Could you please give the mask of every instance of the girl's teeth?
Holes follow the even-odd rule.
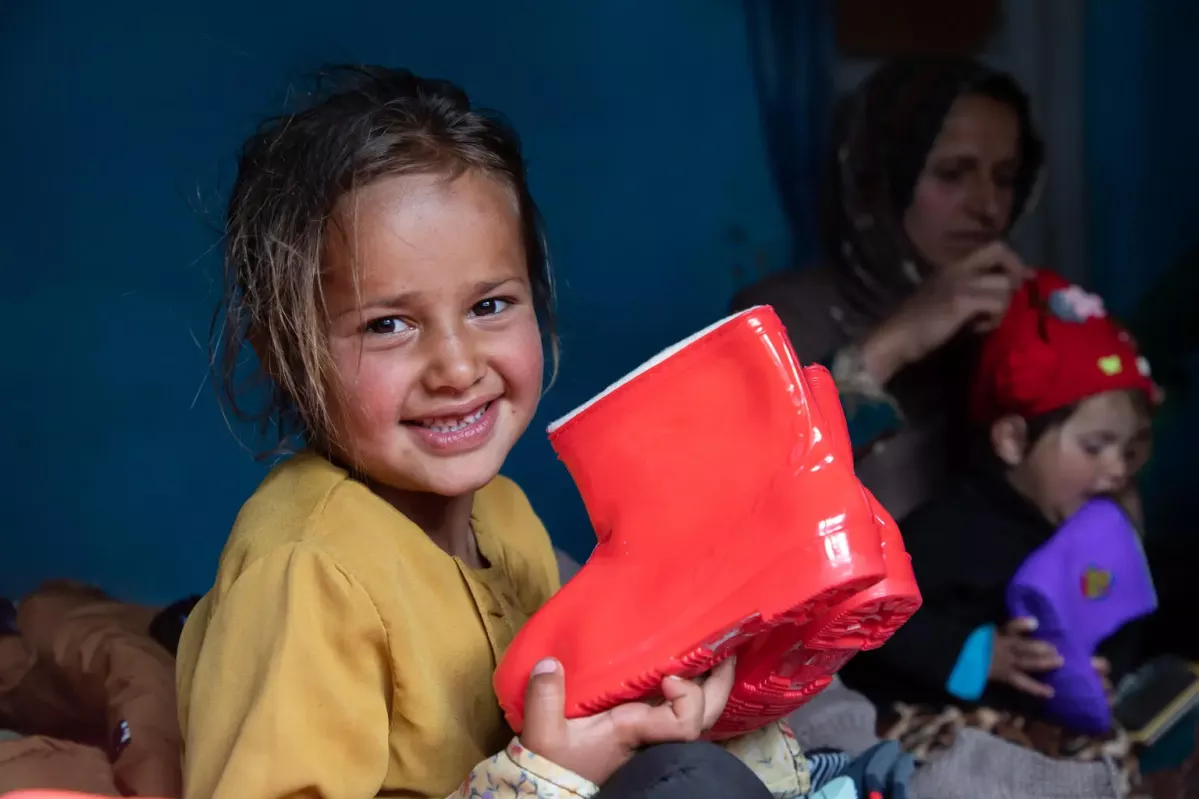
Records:
[[[422,422],[421,426],[436,432],[454,432],[470,426],[478,421],[486,411],[490,404],[484,406],[467,416],[456,419],[438,419],[427,422]]]

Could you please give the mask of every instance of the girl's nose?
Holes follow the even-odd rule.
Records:
[[[1105,467],[1100,479],[1099,493],[1117,493],[1127,487],[1129,476],[1129,470],[1127,461],[1124,457],[1119,457]]]
[[[431,352],[423,377],[425,388],[432,393],[463,393],[480,380],[485,370],[484,361],[467,331],[453,331],[448,333],[438,335],[431,345]]]

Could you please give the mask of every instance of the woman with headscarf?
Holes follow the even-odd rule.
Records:
[[[1043,163],[1043,145],[1034,128],[1026,94],[1011,76],[967,59],[905,59],[882,65],[840,105],[834,129],[823,221],[825,262],[776,274],[737,295],[734,309],[769,303],[781,315],[800,361],[825,363],[837,381],[854,445],[859,476],[897,520],[942,492],[959,463],[958,443],[965,441],[967,396],[977,341],[1002,319],[1012,295],[1031,273],[1007,243],[1012,228],[1033,202]],[[1064,754],[1027,737],[1021,730],[960,714],[943,717],[889,720],[885,728],[925,763],[925,789],[936,795],[1075,796],[1126,795],[1135,770],[1109,756],[1128,751],[1119,743],[1058,760]],[[1008,778],[991,772],[986,787],[944,770],[973,745],[975,765],[1024,754],[1026,759]],[[1021,769],[1038,774],[1035,791],[1018,785]],[[811,728],[810,709],[801,709],[792,720],[801,728]],[[844,716],[851,703],[843,698],[830,718]]]
[[[829,365],[841,392],[857,454],[859,476],[897,520],[941,490],[952,467],[951,437],[963,399],[972,340],[997,322],[1028,270],[1005,243],[1012,227],[1031,204],[1043,160],[1043,146],[1034,129],[1026,95],[1012,77],[971,60],[913,59],[892,62],[878,69],[839,108],[823,222],[826,262],[806,269],[781,272],[738,294],[733,307],[772,304],[786,325],[800,360]]]

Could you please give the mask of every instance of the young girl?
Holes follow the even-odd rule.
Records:
[[[494,117],[472,108],[459,88],[402,71],[367,68],[338,71],[342,83],[307,109],[267,123],[244,147],[228,212],[228,274],[223,341],[227,388],[249,344],[267,378],[267,402],[257,417],[306,449],[275,468],[239,513],[212,587],[189,618],[177,653],[180,712],[185,738],[185,794],[189,799],[408,796],[417,797],[584,796],[614,796],[660,782],[666,772],[687,795],[798,796],[813,787],[795,739],[777,724],[720,748],[705,743],[632,755],[645,744],[694,741],[720,715],[733,678],[727,664],[701,683],[668,678],[662,685],[663,703],[630,703],[588,719],[563,718],[563,669],[551,660],[533,669],[523,739],[512,741],[491,688],[491,673],[518,628],[559,586],[549,538],[521,490],[497,472],[536,410],[543,379],[542,332],[552,340],[551,281],[539,224],[514,132]]]
[[[914,511],[900,524],[925,601],[922,609],[881,650],[862,656],[845,671],[846,680],[882,705],[981,706],[1035,720],[1049,689],[1036,675],[1062,665],[1052,645],[1029,638],[1034,621],[1006,617],[1005,589],[1022,562],[1093,496],[1112,495],[1134,509],[1133,478],[1146,457],[1149,413],[1156,389],[1130,335],[1107,316],[1101,300],[1049,272],[1038,272],[1023,285],[996,331],[983,342],[972,394],[972,414],[983,434],[969,470],[948,493]],[[1122,671],[1133,650],[1127,644],[1133,625],[1106,641],[1096,669]]]

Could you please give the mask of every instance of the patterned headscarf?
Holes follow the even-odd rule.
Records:
[[[1028,98],[1012,77],[969,59],[916,58],[893,61],[877,69],[839,107],[833,133],[834,151],[824,199],[823,233],[826,252],[841,265],[838,277],[850,299],[872,315],[883,316],[912,291],[929,269],[903,232],[903,217],[931,149],[954,102],[965,94],[979,94],[1010,105],[1018,115],[1020,130],[1020,163],[1015,183],[1015,197],[1009,228],[1029,207],[1043,164],[1043,145],[1032,124]]]

